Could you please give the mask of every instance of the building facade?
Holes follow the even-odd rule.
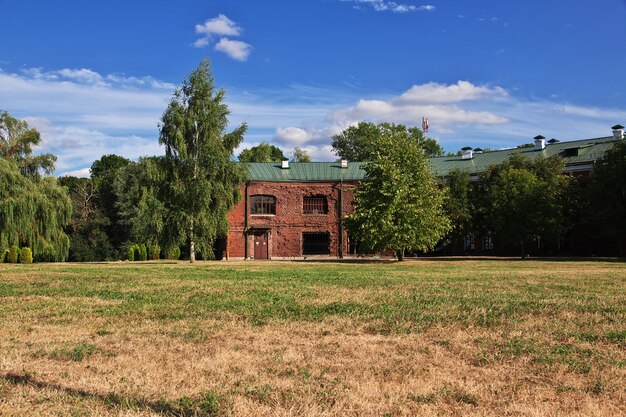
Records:
[[[353,210],[354,189],[365,176],[360,163],[347,164],[318,162],[308,163],[290,163],[249,163],[249,180],[242,188],[243,199],[229,213],[230,228],[226,243],[226,258],[231,259],[302,259],[312,257],[342,257],[348,254],[350,247],[348,235],[343,226],[343,218]]]

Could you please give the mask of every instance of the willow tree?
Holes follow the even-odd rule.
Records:
[[[30,247],[36,260],[55,261],[62,261],[67,258],[70,242],[63,229],[71,220],[72,205],[66,189],[58,185],[56,178],[52,177],[36,178],[24,175],[20,172],[21,166],[15,161],[0,156],[0,248],[7,248],[13,245]]]
[[[370,159],[363,167],[366,173],[365,180],[355,193],[355,213],[348,217],[347,224],[351,235],[363,250],[374,252],[394,252],[399,260],[403,259],[405,251],[427,251],[432,249],[451,226],[443,210],[444,194],[433,175],[427,158],[420,143],[414,139],[406,129],[397,129],[390,125],[383,124],[378,127],[380,134],[373,137],[369,143]]]
[[[16,119],[5,111],[0,111],[0,156],[15,161],[24,175],[36,176],[41,169],[47,174],[51,174],[54,170],[54,165],[57,157],[49,153],[36,155],[32,155],[33,147],[39,145],[41,140],[40,133],[35,129],[29,127],[26,121]]]
[[[209,62],[205,59],[183,82],[181,87],[177,88],[162,118],[159,142],[165,146],[167,167],[169,176],[169,187],[166,203],[169,213],[166,223],[167,237],[180,243],[188,242],[191,261],[195,262],[196,250],[208,256],[217,237],[226,234],[228,230],[227,213],[240,197],[240,187],[244,179],[243,168],[233,161],[234,150],[242,141],[247,126],[243,124],[230,133],[226,133],[229,110],[224,102],[224,89],[216,89]]]

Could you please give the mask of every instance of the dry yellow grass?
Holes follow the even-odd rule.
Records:
[[[302,416],[502,416],[617,416],[626,414],[626,366],[624,313],[626,265],[619,263],[582,263],[481,261],[468,263],[427,261],[396,264],[207,263],[199,266],[175,265],[23,266],[0,269],[0,415],[16,416],[99,415],[142,416],[165,415]],[[232,296],[228,303],[220,304],[221,299]],[[431,298],[440,304],[426,304]],[[428,297],[414,298],[424,292]]]

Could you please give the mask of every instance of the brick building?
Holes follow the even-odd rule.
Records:
[[[309,257],[342,257],[349,252],[350,243],[342,222],[343,217],[352,211],[353,189],[365,177],[360,163],[332,163],[326,162],[296,163],[286,161],[282,163],[249,163],[249,180],[242,188],[243,199],[229,214],[230,229],[226,243],[226,257],[230,259],[293,259]]]
[[[279,163],[249,163],[249,181],[243,186],[242,193],[245,198],[229,212],[230,230],[225,243],[225,256],[230,259],[292,259],[312,257],[342,257],[353,252],[349,237],[342,224],[342,218],[353,211],[354,189],[365,176],[361,162],[345,162]],[[477,181],[488,166],[500,164],[516,153],[521,153],[532,159],[559,155],[564,159],[566,172],[576,176],[588,176],[596,160],[603,156],[616,140],[624,140],[623,128],[618,125],[613,128],[613,136],[564,142],[552,140],[546,141],[541,135],[535,138],[534,146],[530,147],[483,152],[477,149],[465,151],[462,156],[444,156],[429,159],[435,175],[444,178],[455,168],[469,173],[472,180]],[[470,254],[493,254],[498,243],[489,235],[468,234],[462,242],[456,242],[444,249],[439,253]],[[568,242],[563,242],[571,254],[599,253],[605,250],[586,233],[572,235]],[[537,240],[537,249],[541,250],[541,241]],[[603,246],[613,246],[611,241]]]

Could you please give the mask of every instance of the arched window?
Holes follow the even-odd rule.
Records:
[[[251,214],[256,215],[276,215],[276,197],[269,195],[254,195],[250,197],[250,210]]]
[[[328,205],[327,200],[325,196],[305,196],[303,202],[303,214],[328,214]]]

